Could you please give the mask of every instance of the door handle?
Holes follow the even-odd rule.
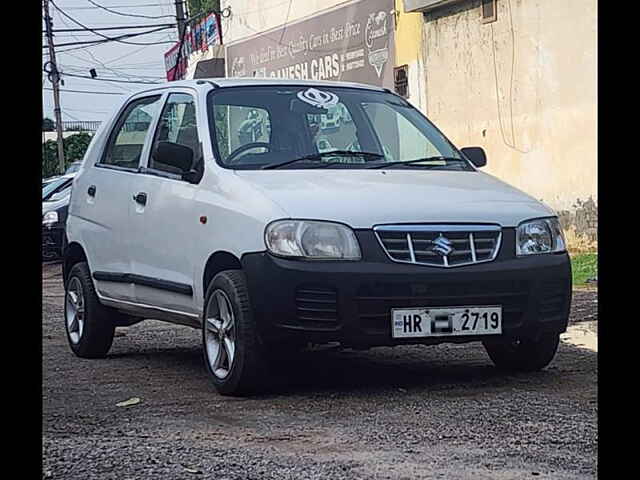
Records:
[[[147,199],[147,194],[143,192],[139,192],[139,193],[133,196],[133,200],[137,203],[141,205],[146,205]]]
[[[89,196],[94,197],[95,197],[96,191],[96,187],[95,185],[91,185],[90,187],[89,185],[87,192]]]

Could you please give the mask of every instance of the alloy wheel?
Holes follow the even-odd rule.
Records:
[[[68,333],[70,339],[73,344],[79,343],[84,329],[85,315],[84,298],[82,285],[79,278],[73,277],[69,280],[69,284],[67,289],[65,302],[66,306],[65,313]]]
[[[232,368],[235,355],[236,343],[235,320],[231,303],[226,293],[220,289],[216,289],[211,296],[205,310],[205,346],[207,353],[207,359],[212,372],[219,379],[225,379],[229,374]]]

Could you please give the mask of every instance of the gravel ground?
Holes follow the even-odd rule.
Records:
[[[88,479],[352,479],[521,479],[525,478],[580,479],[597,477],[597,353],[562,342],[554,362],[541,373],[509,375],[495,371],[480,344],[379,348],[363,352],[324,350],[306,352],[279,366],[276,393],[245,399],[219,396],[209,382],[202,359],[199,331],[150,320],[117,331],[109,357],[98,361],[75,358],[67,345],[62,317],[62,292],[59,265],[46,265],[43,272],[43,478]],[[597,326],[597,289],[575,290],[571,322]],[[115,405],[135,396],[141,402],[124,408]]]

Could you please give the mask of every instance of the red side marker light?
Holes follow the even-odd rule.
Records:
[[[205,216],[200,216],[200,223],[205,224],[206,224],[207,220],[207,217]]]

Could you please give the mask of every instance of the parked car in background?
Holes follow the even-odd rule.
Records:
[[[46,186],[49,185],[60,177],[61,176],[52,176],[41,180],[43,181],[42,182],[42,185],[43,191]]]
[[[75,161],[69,165],[65,172],[65,175],[73,173],[76,173],[80,168],[82,164],[82,161]]]
[[[342,114],[342,108],[338,105],[332,105],[327,107],[327,113],[321,116],[321,129],[324,130],[331,129],[335,129],[339,128],[341,124]]]
[[[335,149],[331,144],[326,136],[320,136],[316,141],[316,145],[319,153],[322,153],[330,151]]]
[[[43,187],[42,210],[42,256],[43,260],[54,260],[62,257],[62,252],[65,239],[65,226],[72,184],[75,174],[65,175],[56,178]]]
[[[67,183],[73,178],[73,175],[68,175],[64,175],[51,177],[47,179],[43,180],[42,193],[42,199],[43,201],[59,190],[62,190]]]
[[[346,348],[480,342],[499,369],[524,372],[538,371],[552,362],[568,320],[571,296],[571,267],[557,213],[533,197],[480,170],[487,162],[482,147],[457,148],[419,111],[401,97],[377,86],[300,80],[223,78],[170,82],[126,96],[89,145],[84,166],[73,181],[63,271],[65,289],[64,318],[70,349],[80,357],[105,357],[112,344],[115,328],[151,318],[200,328],[205,365],[217,390],[226,395],[248,394],[269,385],[269,356],[305,345],[338,342]],[[351,111],[351,124],[342,123],[332,136],[361,149],[319,152],[315,143],[316,117],[340,102]],[[261,142],[248,138],[237,144],[238,124],[231,121],[247,109],[260,110],[271,126],[270,135]],[[134,138],[126,127],[143,113],[146,124]]]

